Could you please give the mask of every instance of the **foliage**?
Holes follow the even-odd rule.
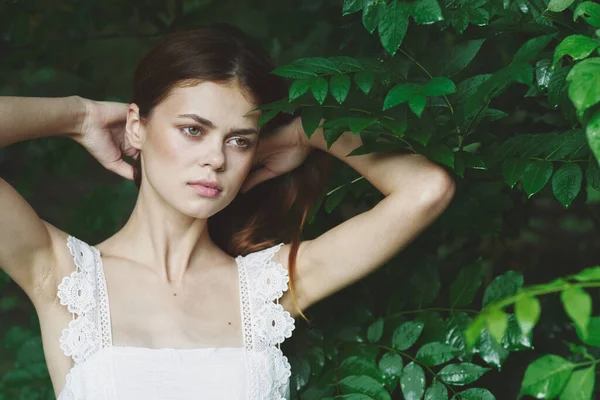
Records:
[[[593,316],[593,288],[600,285],[598,267],[582,269],[597,264],[600,190],[600,65],[599,49],[600,7],[595,2],[574,0],[372,0],[265,2],[260,9],[255,2],[178,1],[78,2],[71,0],[52,5],[13,3],[0,16],[6,30],[0,40],[2,55],[0,94],[53,95],[77,94],[125,100],[135,61],[161,34],[225,18],[259,37],[281,63],[272,73],[290,79],[289,97],[263,107],[262,124],[280,112],[300,112],[305,132],[310,136],[322,123],[329,147],[347,130],[360,135],[364,143],[350,155],[401,150],[423,154],[451,171],[458,185],[454,202],[440,220],[376,273],[308,310],[312,323],[298,328],[285,344],[292,366],[292,399],[499,399],[531,396],[535,398],[593,399],[595,387],[595,366],[600,356],[600,317]],[[44,216],[72,234],[102,238],[117,229],[129,212],[136,191],[100,170],[82,168],[94,164],[69,142],[53,139],[18,144],[4,163],[22,172],[11,181]],[[0,398],[50,398],[47,371],[43,370],[37,320],[23,321],[18,314],[35,315],[7,279],[1,282],[0,309],[10,324],[1,326],[8,364],[0,364]],[[310,238],[375,205],[383,197],[372,185],[340,161],[332,174],[330,186],[314,206],[304,236]],[[58,213],[36,196],[39,170],[63,176],[74,192],[60,204],[67,210]],[[564,312],[552,300],[560,299]]]

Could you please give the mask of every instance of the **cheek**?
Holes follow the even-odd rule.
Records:
[[[176,145],[173,140],[169,140],[168,135],[164,134],[155,134],[151,143],[152,148],[153,152],[157,157],[158,159],[166,161],[176,160],[178,158],[177,156],[180,150]]]

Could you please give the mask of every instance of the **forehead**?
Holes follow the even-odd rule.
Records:
[[[173,88],[164,101],[156,107],[156,112],[173,116],[181,114],[196,114],[213,122],[218,126],[233,125],[235,124],[245,126],[258,124],[259,111],[252,111],[257,106],[237,83],[228,83],[224,84],[212,82],[202,82],[193,86],[177,87]]]

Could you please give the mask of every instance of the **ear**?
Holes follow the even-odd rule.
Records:
[[[126,131],[127,139],[132,146],[138,150],[141,150],[144,143],[146,139],[146,133],[142,123],[141,118],[139,114],[139,107],[134,103],[130,103],[128,110],[126,126]]]

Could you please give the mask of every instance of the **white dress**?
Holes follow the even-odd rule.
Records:
[[[57,294],[61,304],[67,307],[74,317],[61,333],[60,346],[66,355],[72,357],[73,365],[66,377],[66,383],[57,400],[186,400],[190,399],[265,400],[288,400],[290,396],[289,387],[291,368],[287,358],[280,349],[281,343],[292,335],[295,320],[279,303],[279,299],[288,288],[289,276],[283,265],[273,260],[273,256],[283,244],[235,258],[240,278],[239,284],[244,346],[232,348],[173,349],[169,348],[153,349],[137,347],[113,346],[109,300],[100,250],[70,235],[66,242],[75,262],[75,270],[60,283]]]

